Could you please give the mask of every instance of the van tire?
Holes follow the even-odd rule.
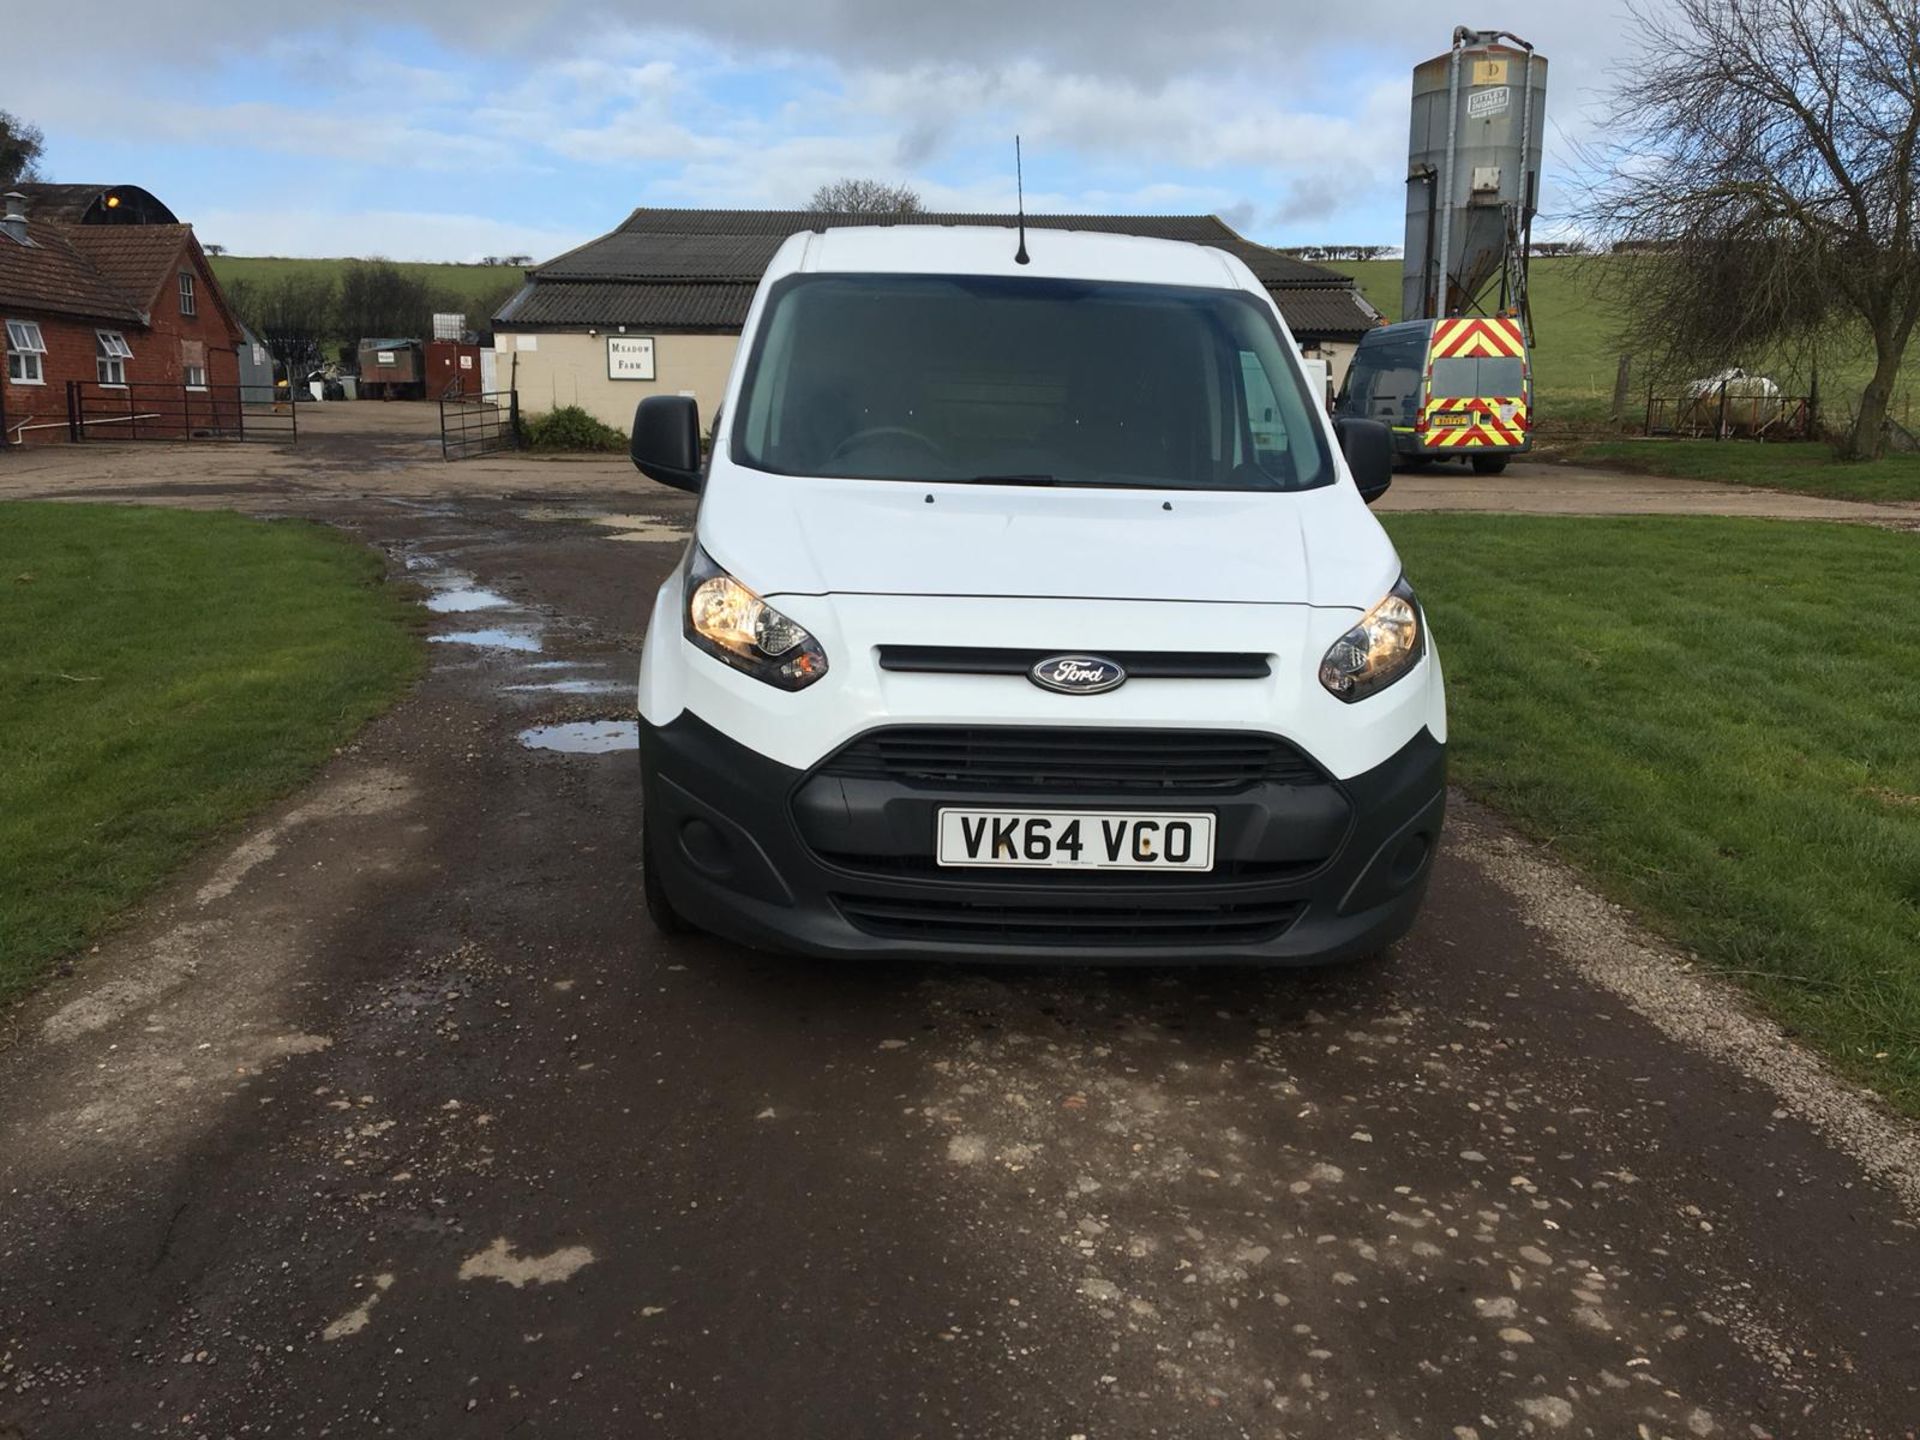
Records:
[[[1471,465],[1474,473],[1485,475],[1496,475],[1505,471],[1509,462],[1509,457],[1502,455],[1476,455],[1471,457]]]
[[[678,936],[694,933],[696,929],[676,908],[667,893],[654,859],[653,828],[648,815],[643,811],[642,822],[642,883],[644,904],[649,918],[663,935]]]

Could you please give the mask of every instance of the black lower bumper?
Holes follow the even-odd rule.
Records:
[[[877,782],[849,785],[774,763],[688,713],[661,727],[639,722],[644,798],[657,880],[685,919],[718,935],[760,947],[820,957],[1101,964],[1313,964],[1371,954],[1410,929],[1424,895],[1445,806],[1445,746],[1424,729],[1388,761],[1350,780],[1266,785],[1238,793],[1046,793],[942,789]],[[1114,872],[944,870],[933,864],[935,814],[941,805],[1069,810],[1207,810],[1218,815],[1217,871],[1193,875]],[[896,836],[885,854],[840,855],[822,837],[852,833]]]

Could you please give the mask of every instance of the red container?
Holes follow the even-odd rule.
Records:
[[[426,391],[428,398],[445,398],[481,394],[480,350],[478,346],[451,341],[428,341],[425,347]]]

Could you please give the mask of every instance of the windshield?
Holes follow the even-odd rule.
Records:
[[[796,276],[776,287],[755,339],[732,432],[732,459],[755,468],[792,475],[906,480],[1240,490],[1295,490],[1330,484],[1334,473],[1318,420],[1277,325],[1258,301],[1233,291],[1042,279],[883,275]]]
[[[1441,358],[1433,361],[1430,388],[1433,398],[1517,398],[1523,396],[1525,383],[1522,360],[1517,357],[1479,357],[1475,358]]]
[[[1425,369],[1428,337],[1427,326],[1377,330],[1364,336],[1347,373],[1338,408],[1341,414],[1382,421],[1390,425],[1411,426],[1416,418]]]

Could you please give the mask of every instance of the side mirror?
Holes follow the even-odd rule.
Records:
[[[642,399],[636,409],[630,444],[630,459],[643,474],[665,485],[697,493],[702,485],[702,451],[697,402],[688,396],[662,395]]]
[[[1345,459],[1363,500],[1370,505],[1387,492],[1392,482],[1394,449],[1391,427],[1380,421],[1356,417],[1339,417],[1334,424]]]

